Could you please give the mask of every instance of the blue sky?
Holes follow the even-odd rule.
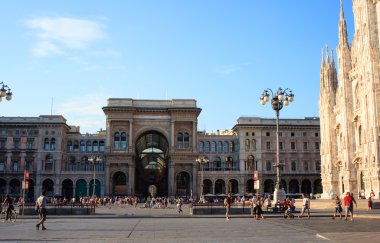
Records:
[[[0,104],[0,116],[35,116],[47,114],[62,114],[70,124],[81,126],[81,132],[93,133],[105,127],[105,117],[101,109],[109,98],[158,99],[196,99],[198,107],[202,108],[198,123],[198,130],[231,129],[239,116],[254,116],[274,118],[275,114],[268,104],[264,107],[259,104],[259,97],[265,88],[291,88],[295,94],[295,102],[281,111],[281,118],[298,118],[318,116],[319,74],[321,59],[321,49],[327,44],[335,49],[338,41],[339,0],[248,0],[244,1],[210,0],[175,1],[164,0],[106,1],[97,0],[85,1],[15,0],[3,2],[0,15],[1,37],[0,79],[12,88],[14,96],[11,102],[3,100]],[[343,0],[350,41],[354,30],[351,4],[351,0]]]

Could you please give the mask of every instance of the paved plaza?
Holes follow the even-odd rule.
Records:
[[[7,242],[317,242],[321,241],[344,242],[376,242],[380,237],[380,213],[378,209],[368,213],[364,210],[358,211],[353,222],[345,222],[338,219],[332,220],[327,211],[319,210],[314,213],[312,219],[284,219],[277,215],[269,215],[263,220],[255,220],[249,216],[233,215],[230,221],[226,221],[223,215],[193,216],[187,214],[188,208],[184,207],[184,214],[178,214],[175,207],[167,209],[150,209],[129,207],[125,208],[115,207],[111,209],[99,207],[95,215],[83,216],[65,216],[49,215],[46,225],[47,231],[37,231],[35,227],[37,220],[35,216],[21,217],[14,223],[0,223],[0,241]]]

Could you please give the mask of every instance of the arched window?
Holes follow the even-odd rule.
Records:
[[[47,171],[52,171],[54,168],[54,162],[53,158],[51,154],[47,154],[49,155],[46,155],[45,160],[45,168],[43,168]]]
[[[296,171],[297,169],[296,161],[291,161],[291,171]]]
[[[272,166],[271,161],[266,161],[266,169],[267,171],[271,171],[272,170]]]
[[[226,141],[224,141],[223,144],[223,152],[225,153],[229,153],[229,143]]]
[[[44,150],[48,151],[50,147],[49,139],[47,138],[45,138],[44,141]]]
[[[223,149],[222,143],[223,142],[219,141],[217,143],[217,151],[218,153],[222,153],[223,152],[222,147]]]
[[[75,139],[73,148],[74,152],[78,152],[79,148],[79,143],[77,139],[76,141]]]
[[[92,146],[91,141],[87,141],[86,144],[86,148],[87,152],[92,152]]]
[[[120,148],[120,136],[119,132],[115,132],[114,137],[114,149],[117,150]]]
[[[319,160],[317,160],[315,164],[316,168],[316,171],[319,171],[317,172],[321,171],[321,161]]]
[[[121,135],[121,149],[125,150],[127,147],[127,136],[125,132],[122,132]]]
[[[19,168],[19,162],[17,161],[13,161],[12,168],[12,172],[18,172]]]
[[[98,141],[93,141],[92,148],[93,152],[98,152],[99,148],[98,145]]]
[[[184,148],[188,148],[190,144],[189,143],[189,137],[190,139],[189,133],[185,132],[184,135]]]
[[[230,144],[230,150],[231,152],[235,152],[235,144],[232,140]]]
[[[211,143],[211,152],[214,153],[216,152],[216,143],[217,142],[213,141]]]
[[[308,161],[304,161],[303,163],[304,167],[304,171],[308,171],[309,169]]]
[[[202,141],[200,141],[198,145],[198,152],[202,153],[204,150],[204,142]]]
[[[56,142],[55,138],[52,138],[50,142],[50,150],[54,151],[55,149],[55,142]]]
[[[86,151],[85,148],[85,141],[81,140],[83,141],[80,141],[80,150],[81,152],[85,152]]]
[[[104,141],[100,141],[99,144],[99,152],[104,152]]]
[[[245,141],[245,150],[248,151],[250,150],[250,141],[251,140],[247,139]]]
[[[214,157],[213,164],[214,170],[220,171],[221,169],[221,158],[219,156],[215,156],[217,157]]]
[[[71,140],[70,139],[67,143],[67,150],[68,152],[72,152],[73,150],[73,145]]]
[[[208,141],[206,141],[205,146],[205,152],[208,153],[210,152],[210,142]]]
[[[177,148],[182,149],[183,147],[183,135],[180,131],[177,135]]]
[[[252,150],[256,150],[256,140],[254,139],[252,139]]]

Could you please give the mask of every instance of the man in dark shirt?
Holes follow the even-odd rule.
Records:
[[[231,193],[228,193],[226,198],[225,199],[224,206],[225,204],[226,210],[226,219],[228,222],[229,218],[229,213],[232,202],[232,200]]]
[[[7,221],[12,210],[14,210],[13,200],[11,199],[9,195],[6,195],[6,196],[2,204],[2,205],[7,204],[8,206],[6,214],[6,219]]]

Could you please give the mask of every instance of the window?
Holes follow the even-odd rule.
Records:
[[[316,168],[316,171],[319,171],[317,172],[321,171],[321,161],[319,160],[317,160],[315,164]]]
[[[246,136],[249,136],[249,134],[250,133],[246,132]]]
[[[279,149],[281,150],[285,149],[283,147],[283,142],[279,142]]]
[[[248,151],[250,150],[250,141],[251,140],[247,139],[245,141],[245,150]]]
[[[223,144],[223,152],[225,153],[229,153],[229,143],[226,141],[224,141]]]
[[[183,147],[183,134],[182,133],[178,133],[177,136],[177,148],[182,149]]]
[[[293,132],[291,132],[291,137],[294,137],[295,135],[295,133]]]
[[[218,153],[222,153],[223,151],[223,146],[221,141],[218,141],[217,144],[217,151]]]
[[[198,152],[202,153],[204,150],[204,142],[202,141],[200,141],[198,145]]]
[[[297,170],[297,166],[296,161],[291,161],[291,171],[293,171],[293,172]]]
[[[16,129],[18,130],[15,130],[15,135],[20,135],[20,130]]]
[[[272,167],[271,161],[266,161],[266,169],[267,171],[271,171]]]
[[[308,144],[309,143],[305,142],[303,144],[303,149],[304,151],[308,150]]]
[[[296,150],[296,146],[295,142],[291,142],[291,150]]]
[[[235,144],[232,140],[230,144],[230,150],[231,152],[235,152]]]
[[[98,152],[99,148],[98,143],[98,141],[93,141],[92,148],[93,152]]]
[[[315,137],[319,137],[319,133],[315,133]]]
[[[210,152],[210,142],[208,141],[206,141],[205,146],[205,152],[208,153]]]
[[[256,133],[252,132],[252,136],[255,136],[255,134]]]
[[[50,141],[50,150],[54,151],[55,149],[55,140],[56,142],[55,138],[52,138]]]
[[[53,155],[49,154],[45,157],[45,167],[44,169],[48,171],[52,171],[54,167],[53,165],[54,161],[52,156]]]
[[[73,145],[71,140],[67,142],[67,150],[68,152],[72,152],[73,150]]]
[[[127,146],[127,136],[125,132],[122,132],[121,135],[121,148],[122,150],[126,150]]]
[[[104,152],[104,141],[100,141],[99,144],[99,152]]]
[[[114,149],[117,150],[120,148],[120,134],[119,132],[115,132],[114,135]]]
[[[15,149],[19,149],[20,145],[20,139],[16,138],[13,139],[14,147]]]
[[[86,144],[86,151],[88,152],[92,152],[92,145],[91,141],[87,141]]]
[[[83,141],[80,141],[80,150],[81,152],[85,152],[85,141],[81,140]]]
[[[303,132],[303,137],[306,137],[307,135],[307,133],[305,132]]]
[[[266,136],[270,136],[270,132],[266,132]]]
[[[256,150],[256,143],[255,139],[252,139],[252,150]]]
[[[44,150],[48,151],[50,147],[49,140],[50,139],[46,138],[44,140]]]
[[[18,161],[14,161],[12,167],[12,171],[14,172],[18,172],[19,165]]]
[[[6,147],[6,140],[5,139],[1,139],[0,142],[0,149],[5,149]]]
[[[266,142],[266,147],[267,151],[270,151],[271,149],[271,143],[270,142]]]
[[[284,160],[280,160],[280,164],[283,166],[280,166],[280,170],[283,171],[285,170],[286,165]]]
[[[75,139],[73,149],[74,152],[78,152],[79,148],[79,144],[77,139],[76,141]]]
[[[309,169],[308,161],[304,161],[303,163],[304,167],[303,165],[304,168],[304,171],[308,171]]]
[[[211,152],[214,153],[216,152],[216,143],[217,142],[213,141],[211,143]]]
[[[213,164],[215,170],[220,171],[221,169],[221,158],[218,156],[217,155],[214,159]]]
[[[28,138],[27,141],[27,149],[33,149],[34,145],[34,139],[32,138]]]
[[[2,173],[5,169],[5,163],[4,162],[0,162],[0,170]]]
[[[315,142],[315,150],[318,150],[316,151],[320,150],[319,142]]]
[[[184,148],[189,148],[190,144],[189,140],[190,138],[190,137],[189,133],[185,132],[184,135],[184,139],[183,144],[184,142]]]
[[[279,137],[282,137],[282,132],[279,132]]]

